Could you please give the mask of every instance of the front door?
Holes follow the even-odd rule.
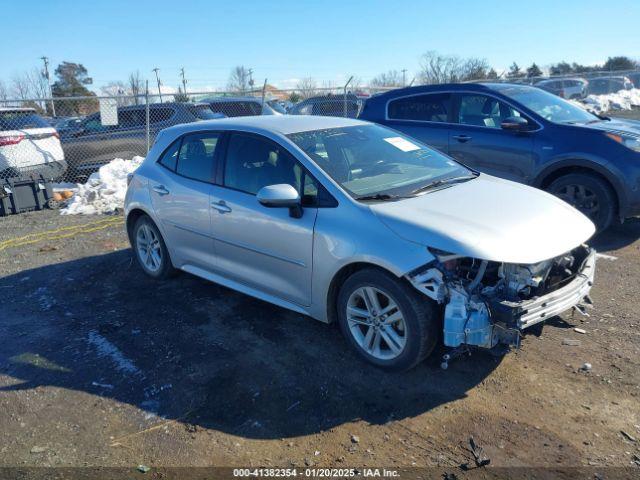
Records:
[[[311,283],[313,234],[317,213],[310,195],[304,195],[302,218],[293,218],[287,208],[267,208],[258,202],[256,194],[264,186],[278,184],[290,184],[302,193],[313,194],[313,180],[291,154],[278,144],[262,136],[240,133],[232,133],[229,138],[223,177],[223,185],[213,187],[211,202],[212,233],[215,239],[215,247],[217,258],[216,267],[221,275],[280,298],[304,306],[311,305]]]
[[[512,116],[523,116],[519,111],[495,98],[487,95],[472,93],[455,95],[454,122],[449,132],[449,154],[464,164],[485,173],[510,180],[527,183],[534,173],[533,132],[518,132],[502,130],[501,121]]]

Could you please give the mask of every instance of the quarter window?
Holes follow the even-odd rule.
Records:
[[[176,169],[179,150],[180,148],[181,140],[178,140],[171,145],[164,153],[160,159],[159,163],[170,170],[175,172]]]
[[[199,133],[185,136],[182,141],[178,155],[176,171],[178,174],[188,178],[205,182],[212,182],[214,172],[216,147],[219,139],[219,134],[213,133]],[[172,161],[168,159],[169,163]]]
[[[397,99],[390,102],[388,108],[388,115],[389,119],[439,122],[447,122],[450,102],[450,94],[426,94]]]

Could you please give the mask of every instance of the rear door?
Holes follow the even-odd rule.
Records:
[[[385,125],[400,131],[438,149],[444,153],[448,153],[449,145],[449,132],[451,117],[451,93],[429,93],[427,94],[420,94],[394,99],[387,103]]]
[[[159,159],[160,167],[153,170],[155,177],[150,179],[149,186],[153,207],[160,222],[163,233],[171,250],[172,259],[176,267],[191,265],[212,272],[215,264],[214,243],[211,234],[210,199],[220,136],[219,132],[205,132],[185,135],[172,144]]]
[[[449,154],[464,164],[485,173],[515,181],[526,183],[532,177],[534,170],[533,137],[536,133],[507,131],[501,128],[501,121],[511,116],[524,116],[518,110],[494,97],[478,93],[461,93],[454,96],[454,117],[455,124],[451,126],[449,148]],[[529,120],[532,125],[538,125]]]

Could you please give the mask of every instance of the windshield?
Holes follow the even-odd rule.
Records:
[[[204,120],[215,119],[220,118],[220,114],[214,113],[208,105],[193,105],[188,108],[194,116],[199,119]]]
[[[276,100],[273,100],[266,102],[271,108],[277,112],[282,114],[286,114],[286,109]]]
[[[34,128],[46,128],[50,126],[44,119],[34,112],[28,111],[2,111],[0,114],[0,130],[16,130]]]
[[[504,85],[491,86],[494,89],[520,103],[544,118],[552,122],[559,123],[587,123],[600,120],[599,118],[584,109],[569,102],[555,95],[538,88],[522,86]]]
[[[446,156],[412,139],[387,128],[375,125],[363,125],[295,133],[287,136],[295,143],[321,168],[350,194],[356,198],[387,195],[392,196],[404,196],[440,180],[450,178],[471,177],[474,173]]]

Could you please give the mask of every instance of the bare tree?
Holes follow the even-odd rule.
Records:
[[[378,75],[371,80],[370,86],[375,87],[402,87],[402,75],[400,71],[394,70],[389,70]]]
[[[296,89],[299,93],[300,97],[303,99],[311,97],[317,95],[318,89],[316,81],[311,77],[307,77],[300,80],[296,85]]]
[[[227,87],[229,91],[244,93],[248,91],[250,87],[250,70],[243,66],[236,66],[230,73],[229,79]]]
[[[129,74],[128,82],[129,90],[130,94],[134,96],[134,103],[137,105],[140,101],[139,97],[142,93],[144,89],[144,83],[139,71],[137,70]]]
[[[433,84],[466,81],[488,78],[490,67],[486,59],[472,57],[464,59],[453,55],[444,55],[434,51],[430,51],[422,56],[421,63],[421,70],[419,74],[419,81],[424,84]]]
[[[5,83],[1,80],[0,81],[0,100],[8,100],[9,96],[9,92],[7,88]]]
[[[446,83],[456,81],[456,76],[460,66],[460,58],[450,55],[442,55],[435,51],[429,51],[422,56],[420,64],[421,69],[418,75],[420,83],[427,84],[433,84]]]
[[[12,95],[18,99],[23,100],[28,99],[31,95],[30,80],[23,74],[15,74],[12,79]]]

